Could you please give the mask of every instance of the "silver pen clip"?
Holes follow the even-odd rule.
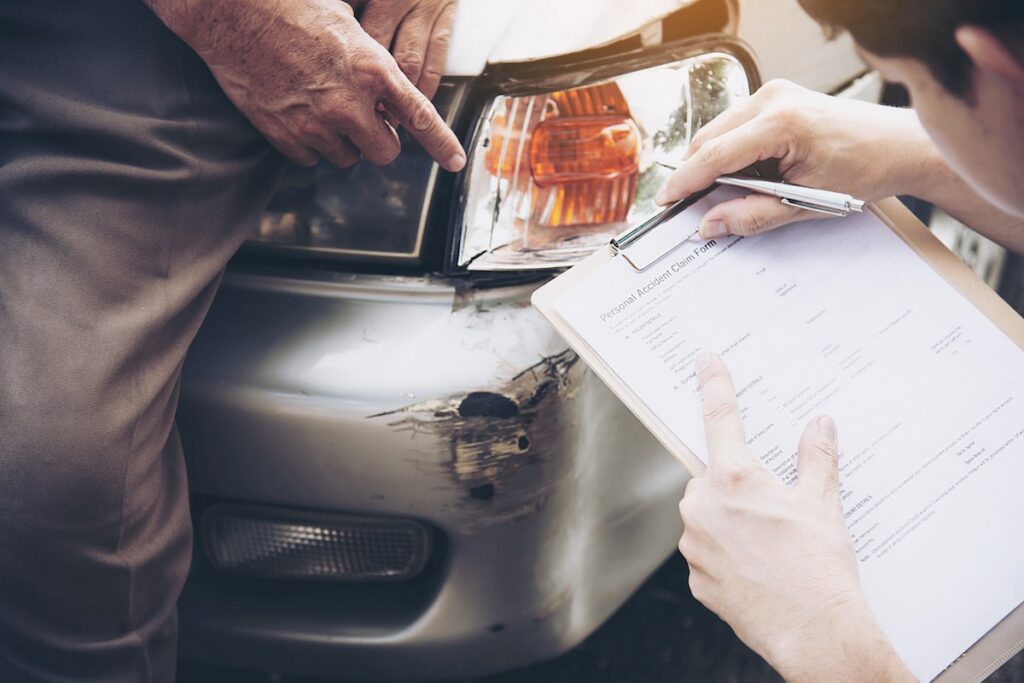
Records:
[[[782,203],[793,207],[823,214],[835,217],[844,218],[850,215],[848,211],[836,209],[788,198],[781,198]]]

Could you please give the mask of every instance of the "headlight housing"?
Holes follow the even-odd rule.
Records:
[[[531,270],[571,266],[628,226],[657,210],[652,197],[670,171],[657,162],[679,163],[693,135],[716,115],[749,94],[752,87],[745,62],[729,51],[716,51],[639,66],[628,72],[563,89],[498,95],[484,111],[470,148],[469,164],[464,175],[461,236],[457,252],[458,266],[475,271]]]
[[[380,167],[364,162],[342,170],[323,160],[311,169],[288,164],[255,234],[246,246],[250,252],[351,262],[416,266],[423,263],[428,247],[428,213],[440,180],[437,166],[420,145],[404,129],[399,131],[403,152],[391,165]],[[433,101],[438,111],[450,125],[459,111],[466,89],[466,82],[448,80],[442,83]]]

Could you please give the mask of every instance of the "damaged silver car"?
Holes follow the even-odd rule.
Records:
[[[770,72],[830,92],[852,84],[858,94],[877,98],[877,79],[867,76],[847,44],[830,44],[792,2],[713,0],[507,2],[462,0],[448,75],[435,103],[469,150],[468,169],[456,176],[444,174],[406,136],[404,154],[389,167],[288,169],[253,239],[235,259],[185,367],[179,422],[188,461],[197,542],[193,569],[181,603],[181,649],[188,659],[286,672],[387,680],[419,680],[493,673],[557,655],[575,646],[604,622],[673,550],[680,530],[676,508],[687,475],[529,306],[533,289],[654,209],[653,196],[668,171],[657,161],[677,159],[700,127],[761,84],[756,52]]]

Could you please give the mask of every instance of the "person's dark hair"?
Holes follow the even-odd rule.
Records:
[[[971,97],[973,68],[969,58],[956,42],[955,31],[962,26],[971,25],[990,30],[1024,62],[1024,0],[799,0],[805,10],[832,32],[847,31],[862,48],[881,57],[912,58],[924,63],[940,83],[954,95],[967,99]]]

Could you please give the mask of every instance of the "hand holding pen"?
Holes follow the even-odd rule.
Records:
[[[702,128],[693,140],[688,153],[658,193],[655,201],[665,206],[720,182],[745,187],[753,192],[748,197],[723,202],[707,213],[699,233],[705,239],[727,235],[753,235],[797,221],[822,218],[824,213],[839,215],[862,208],[861,202],[873,202],[895,194],[914,194],[923,174],[913,160],[921,158],[916,146],[930,144],[913,111],[875,107],[857,102],[833,99],[785,82],[771,82],[747,100],[727,110]],[[778,159],[785,184],[771,183],[734,175],[763,160]],[[848,195],[811,188],[832,188]]]
[[[754,177],[736,176],[723,176],[715,179],[715,183],[735,187],[778,198],[784,205],[833,217],[845,217],[852,212],[860,212],[864,210],[865,202],[843,193],[806,187],[778,181],[772,181]],[[661,162],[657,164],[675,171],[679,167]]]

